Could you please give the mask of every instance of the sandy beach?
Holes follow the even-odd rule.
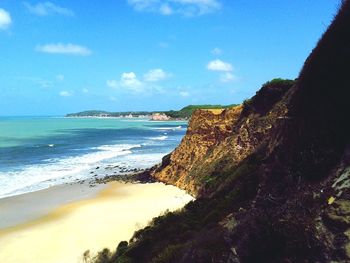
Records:
[[[142,184],[126,184],[118,182],[114,182],[91,188],[87,184],[63,185],[36,192],[8,198],[0,199],[0,262],[13,263],[57,263],[83,262],[82,255],[87,249],[93,254],[107,247],[113,251],[120,241],[130,239],[135,230],[142,228],[154,217],[159,215],[168,209],[172,211],[182,207],[193,198],[178,188],[160,183]]]

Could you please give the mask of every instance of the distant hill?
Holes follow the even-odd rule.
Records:
[[[151,115],[152,113],[153,112],[139,111],[117,112],[112,112],[97,110],[86,110],[88,111],[84,111],[76,113],[71,113],[66,115],[66,117],[119,117],[126,116],[130,115],[137,116]]]
[[[67,114],[66,117],[81,116],[99,116],[105,114],[110,114],[109,112],[97,110],[86,110],[88,111],[84,111],[76,113]]]
[[[116,112],[112,112],[97,110],[89,110],[76,113],[71,113],[66,115],[66,117],[123,117],[131,115],[135,117],[146,116],[151,115],[155,113],[163,113],[172,118],[173,119],[189,119],[194,111],[197,109],[217,109],[228,108],[236,106],[234,103],[230,105],[189,105],[185,107],[180,110],[162,111],[136,111]]]

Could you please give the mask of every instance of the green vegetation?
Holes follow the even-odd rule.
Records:
[[[236,104],[232,104],[230,105],[190,105],[185,107],[178,111],[169,111],[163,112],[167,115],[172,118],[184,118],[186,119],[190,117],[195,110],[200,109],[221,109],[233,107],[238,105]]]
[[[257,92],[255,96],[250,99],[245,100],[243,103],[244,107],[244,111],[243,115],[247,115],[250,112],[254,112],[262,115],[266,114],[270,110],[271,110],[276,103],[281,100],[281,94],[288,90],[297,83],[297,80],[284,79],[280,78],[276,78],[263,84],[261,89]]]
[[[278,78],[274,78],[276,79],[272,79],[272,80],[265,83],[264,83],[262,87],[264,87],[262,88],[275,85],[282,86],[290,86],[295,84],[296,82],[296,80],[286,79]]]
[[[237,104],[233,104],[231,105],[190,105],[185,107],[178,111],[174,110],[166,111],[137,111],[115,112],[111,112],[96,110],[91,110],[75,113],[67,114],[66,117],[119,117],[131,115],[135,117],[143,116],[147,116],[151,115],[155,113],[163,113],[170,117],[174,119],[189,119],[194,111],[198,109],[219,109],[233,107]]]
[[[145,115],[149,115],[153,113],[153,112],[142,111],[138,111],[118,112],[111,112],[96,110],[87,110],[89,111],[84,111],[76,113],[71,113],[66,115],[66,117],[118,117],[132,115],[136,117],[139,116]]]

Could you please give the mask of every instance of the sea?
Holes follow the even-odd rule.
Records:
[[[160,162],[163,156],[175,149],[185,134],[188,123],[179,121],[163,121],[159,122],[135,118],[76,118],[54,117],[0,117],[0,198],[17,195],[40,190],[56,185],[104,177],[112,174],[116,175],[126,173],[136,169],[146,169]]]

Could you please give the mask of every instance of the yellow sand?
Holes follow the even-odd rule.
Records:
[[[175,187],[159,183],[149,184],[133,184],[111,183],[108,187],[101,191],[98,196],[91,199],[74,202],[57,208],[49,214],[37,220],[12,227],[0,231],[0,262],[7,263],[57,263],[82,262],[82,254],[89,249],[93,254],[106,247],[113,251],[120,241],[130,239],[135,230],[145,226],[152,218],[159,215],[167,209],[175,210],[183,206],[193,198]]]

